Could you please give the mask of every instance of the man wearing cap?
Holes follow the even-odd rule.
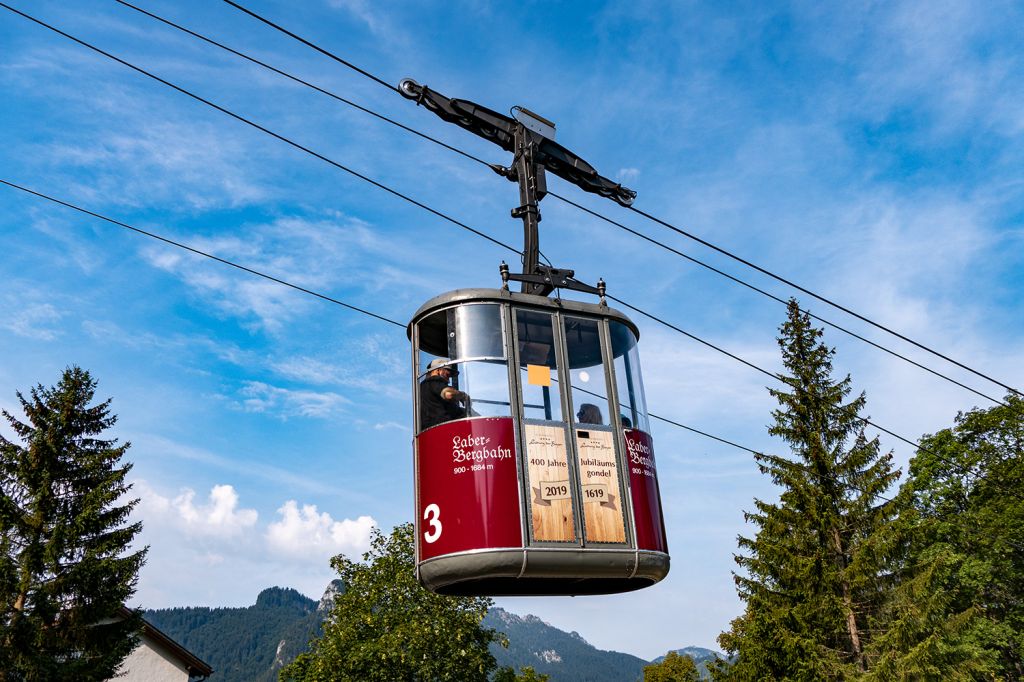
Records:
[[[467,412],[463,405],[468,402],[469,395],[449,385],[450,378],[458,373],[454,365],[444,365],[448,361],[442,357],[429,362],[427,374],[420,384],[420,429],[424,430],[432,426],[448,421],[465,417]]]

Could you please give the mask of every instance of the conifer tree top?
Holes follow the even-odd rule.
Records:
[[[132,465],[121,460],[129,446],[104,435],[116,422],[108,400],[93,405],[97,382],[80,367],[68,367],[54,387],[35,386],[27,396],[17,393],[25,418],[24,422],[5,411],[3,415],[17,435],[20,445],[0,436],[0,623],[0,668],[21,679],[106,679],[113,676],[121,662],[136,645],[141,622],[138,612],[122,619],[124,605],[134,592],[138,573],[145,559],[146,549],[131,551],[131,545],[142,524],[128,519],[138,500],[125,500],[131,486],[124,480]]]

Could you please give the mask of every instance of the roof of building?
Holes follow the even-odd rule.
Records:
[[[186,668],[190,677],[206,678],[212,674],[213,670],[210,666],[169,636],[143,618],[143,636],[149,638],[166,650]],[[121,608],[120,615],[125,618],[130,617],[134,611],[125,606]]]

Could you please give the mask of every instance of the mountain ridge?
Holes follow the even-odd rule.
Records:
[[[219,682],[275,682],[280,669],[305,650],[311,637],[319,634],[321,625],[334,601],[334,596],[345,587],[335,579],[319,600],[311,599],[290,588],[271,587],[261,591],[252,605],[244,607],[180,607],[145,611],[146,619],[211,665]],[[499,607],[491,607],[482,624],[504,633],[509,641],[508,649],[492,643],[491,651],[500,666],[509,666],[517,670],[529,665],[539,673],[550,675],[552,682],[633,682],[642,678],[644,666],[651,662],[630,654],[596,649],[580,633],[563,631],[530,614],[518,615]],[[699,666],[715,657],[716,652],[698,647],[686,647],[676,650],[680,655],[691,655]]]

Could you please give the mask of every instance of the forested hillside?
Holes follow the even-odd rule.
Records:
[[[311,636],[319,630],[322,614],[317,611],[318,603],[289,588],[273,587],[262,591],[253,606],[233,608],[187,607],[147,611],[144,618],[183,645],[213,667],[217,682],[276,682],[279,669],[304,650]]]
[[[539,673],[550,675],[552,682],[617,682],[637,680],[641,677],[643,666],[648,662],[635,656],[623,653],[596,649],[576,632],[568,633],[551,626],[534,616],[518,616],[496,607],[489,610],[483,625],[505,633],[510,641],[507,649],[492,644],[491,649],[500,666],[510,666],[518,670],[524,666],[531,666]]]
[[[145,612],[146,619],[185,646],[213,667],[218,682],[269,682],[277,680],[278,670],[305,649],[310,637],[317,632],[330,599],[318,603],[292,589],[273,587],[261,592],[253,606],[234,608],[191,607],[153,610]],[[645,661],[629,654],[596,649],[577,633],[567,633],[532,616],[519,616],[498,608],[491,608],[483,624],[505,633],[510,641],[508,649],[493,644],[491,649],[500,666],[510,666],[517,670],[529,665],[539,673],[549,674],[552,682],[629,682],[640,679]],[[332,595],[337,585],[327,588]]]

